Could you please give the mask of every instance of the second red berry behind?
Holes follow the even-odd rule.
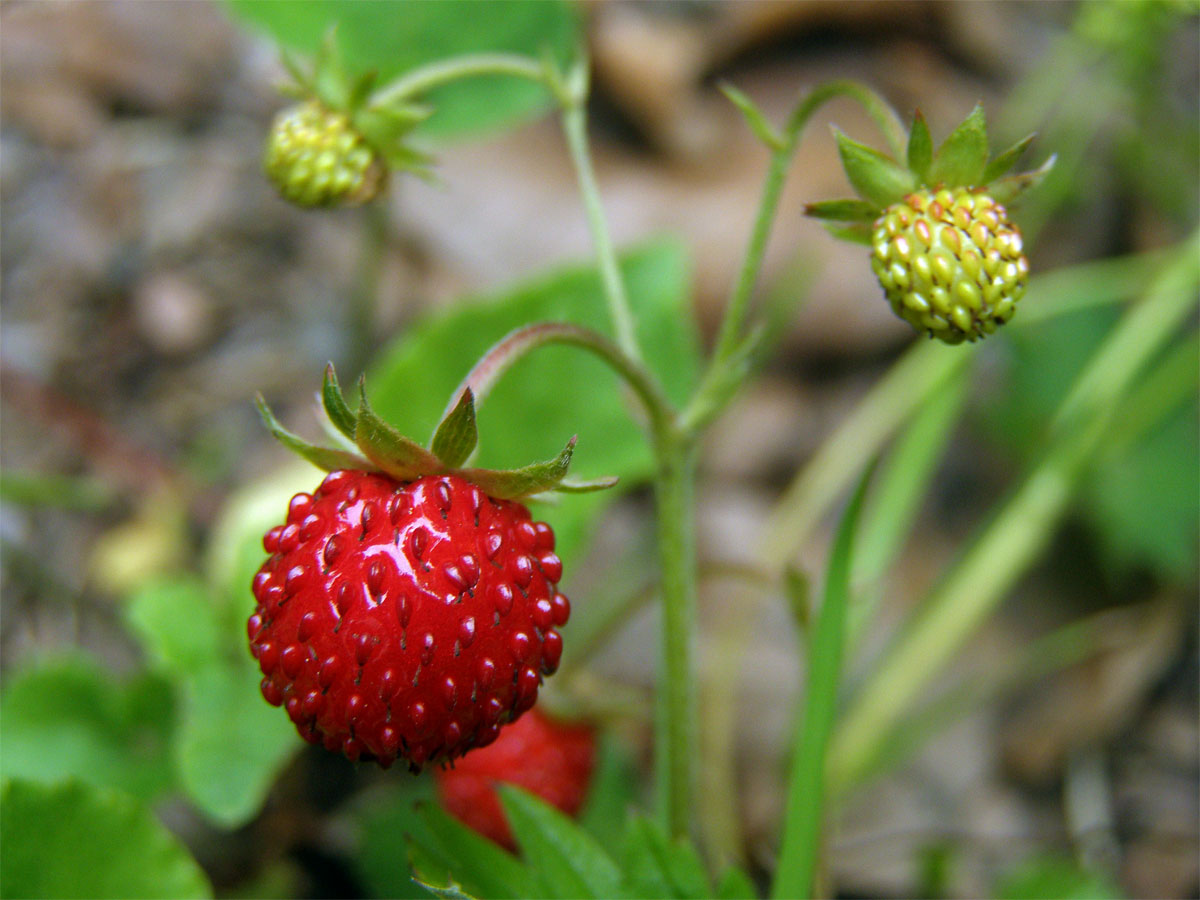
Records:
[[[292,498],[286,522],[263,536],[268,557],[253,581],[257,607],[247,624],[251,650],[263,671],[262,692],[267,701],[284,707],[303,738],[355,759],[374,759],[386,767],[399,758],[416,771],[426,762],[450,760],[494,741],[503,726],[534,706],[542,676],[556,670],[563,650],[558,628],[567,622],[570,606],[556,587],[562,571],[549,525],[533,521],[522,503],[491,498],[459,475],[427,476],[408,483],[364,471],[332,471],[312,495],[301,493]]]

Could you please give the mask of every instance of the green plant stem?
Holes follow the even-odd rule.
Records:
[[[1094,357],[1060,410],[1057,421],[1070,423],[1071,428],[1056,428],[1046,455],[925,603],[920,612],[873,673],[845,717],[835,738],[830,777],[834,789],[846,788],[860,778],[876,754],[878,745],[901,719],[926,685],[968,638],[1041,551],[1067,505],[1075,484],[1089,458],[1109,433],[1120,400],[1129,389],[1134,376],[1180,326],[1193,308],[1198,277],[1194,235],[1151,284],[1143,300],[1129,312]],[[1109,378],[1102,381],[1093,377],[1097,363],[1112,360],[1115,347],[1122,350],[1120,364],[1109,369]]]
[[[695,657],[696,633],[696,571],[693,497],[696,460],[695,448],[690,441],[676,440],[659,447],[659,469],[656,480],[658,538],[662,586],[661,648],[656,723],[656,779],[660,821],[673,839],[689,838],[695,772],[696,724]]]
[[[619,346],[631,359],[640,360],[641,355],[636,336],[634,319],[609,232],[597,184],[587,139],[586,124],[586,113],[582,98],[576,98],[564,108],[562,124],[575,170],[591,233],[610,314]]]
[[[370,105],[379,106],[415,98],[433,89],[464,78],[497,75],[524,78],[542,85],[554,92],[554,86],[548,78],[546,69],[542,64],[527,57],[516,54],[493,53],[461,56],[428,64],[408,72],[377,91],[371,96]]]

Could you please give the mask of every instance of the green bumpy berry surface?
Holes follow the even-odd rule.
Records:
[[[276,117],[267,141],[264,164],[267,174],[285,199],[302,206],[357,205],[376,197],[384,184],[387,170],[383,160],[354,128],[347,116],[311,101],[286,109]]]
[[[1029,268],[1018,229],[1009,222],[1005,208],[977,189],[961,188],[953,190],[918,191],[886,209],[873,226],[871,265],[895,313],[917,329],[952,345],[982,338],[1011,319],[1026,288]]]

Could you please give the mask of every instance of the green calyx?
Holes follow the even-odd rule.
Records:
[[[430,159],[407,143],[408,134],[431,114],[431,109],[403,100],[374,102],[371,94],[376,82],[374,72],[351,76],[343,64],[332,29],[309,68],[285,51],[283,61],[294,81],[283,89],[302,102],[281,112],[275,119],[265,146],[264,169],[284,198],[303,207],[353,206],[373,200],[384,188],[390,170],[408,171],[428,178]]]
[[[859,197],[809,205],[806,214],[832,222],[831,231],[839,238],[864,243],[872,248],[871,265],[895,313],[917,330],[951,344],[983,338],[1011,319],[1025,290],[1030,265],[1023,254],[1021,237],[1003,205],[1042,180],[1054,163],[1053,156],[1036,171],[1008,174],[1032,140],[1032,134],[990,160],[983,109],[978,105],[935,151],[926,121],[918,110],[912,126],[903,163],[836,132],[843,166]]]
[[[473,391],[468,386],[440,423],[428,449],[399,433],[372,410],[366,398],[364,379],[359,380],[359,406],[353,411],[342,393],[332,363],[326,367],[321,393],[323,409],[334,430],[346,439],[346,449],[315,446],[282,427],[260,394],[255,401],[266,427],[283,445],[318,467],[326,470],[347,469],[379,472],[406,483],[428,475],[454,474],[476,484],[487,494],[498,499],[520,499],[548,492],[584,492],[612,487],[616,482],[615,477],[583,482],[566,480],[576,440],[572,438],[555,458],[510,470],[493,470],[465,467],[478,442]]]

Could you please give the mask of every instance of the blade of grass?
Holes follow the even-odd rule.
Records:
[[[824,792],[827,750],[833,727],[841,671],[855,534],[864,496],[874,465],[864,473],[839,526],[829,561],[823,601],[811,633],[804,713],[797,738],[789,784],[780,862],[772,889],[773,898],[810,897],[812,893],[824,816]]]

